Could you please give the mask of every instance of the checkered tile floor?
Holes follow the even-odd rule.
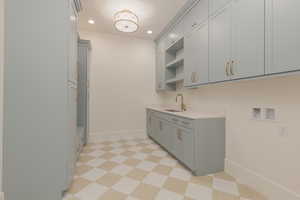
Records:
[[[202,177],[195,177],[179,163],[156,144],[149,139],[144,137],[134,137],[123,139],[114,137],[101,142],[88,144],[84,149],[77,164],[76,174],[72,185],[70,189],[66,194],[63,200],[266,200],[261,195],[247,187],[236,182],[234,178],[228,175],[224,172]]]

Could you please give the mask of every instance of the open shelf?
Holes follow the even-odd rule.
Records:
[[[184,37],[181,38],[173,43],[173,44],[166,49],[167,52],[170,53],[174,54],[175,53],[180,50],[184,48]]]
[[[166,84],[174,84],[178,82],[185,80],[184,79],[183,75],[180,75],[180,76],[170,79],[166,80]]]
[[[172,68],[176,68],[183,65],[184,63],[184,58],[177,58],[179,59],[175,59],[175,60],[171,62],[166,65],[166,68],[170,68],[168,69]]]

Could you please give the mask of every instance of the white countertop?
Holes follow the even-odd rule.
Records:
[[[224,114],[208,113],[193,111],[193,109],[188,109],[187,111],[181,112],[174,112],[166,111],[167,109],[171,109],[178,110],[178,107],[161,105],[150,105],[145,108],[160,112],[176,116],[191,119],[195,119],[193,120],[199,119],[216,118],[225,118],[225,116]]]

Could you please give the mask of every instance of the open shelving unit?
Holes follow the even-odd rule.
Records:
[[[184,78],[184,36],[176,41],[171,44],[165,51],[165,66],[166,70],[165,77],[165,83],[171,88],[175,90],[178,82],[183,82]]]

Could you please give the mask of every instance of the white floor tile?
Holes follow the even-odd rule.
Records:
[[[81,200],[98,200],[101,195],[105,193],[105,192],[109,189],[105,187],[95,183],[91,183],[93,184],[90,184],[81,191],[73,196],[80,199]]]
[[[186,195],[188,197],[199,200],[212,200],[212,189],[198,185],[194,184],[188,184],[188,185],[185,196]]]
[[[172,177],[180,179],[184,181],[189,181],[191,179],[192,175],[187,170],[179,168],[174,168],[171,172],[169,176]]]
[[[127,194],[128,194],[132,193],[140,183],[140,182],[137,181],[126,177],[123,178],[116,184],[112,187],[114,190]]]
[[[121,165],[121,164],[117,166],[110,171],[112,172],[119,175],[124,176],[130,172],[133,168],[130,167],[126,165]]]
[[[98,168],[95,168],[91,170],[81,176],[81,177],[86,179],[90,181],[95,181],[99,179],[101,177],[106,174],[106,171],[103,170]]]
[[[167,178],[167,176],[162,175],[152,172],[148,174],[143,181],[143,183],[144,183],[158,187],[162,187],[164,184]]]
[[[147,161],[143,161],[137,165],[136,168],[137,168],[147,171],[152,171],[157,165],[158,164],[151,162]]]
[[[213,183],[213,188],[215,189],[223,192],[232,194],[238,196],[239,194],[238,188],[236,183],[235,182],[227,181],[222,179],[214,178]]]

